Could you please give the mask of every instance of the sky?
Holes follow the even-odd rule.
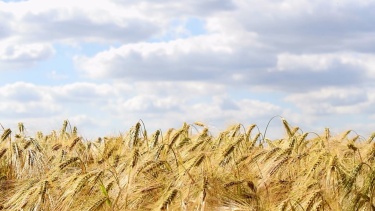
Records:
[[[65,119],[77,127],[81,135],[88,138],[123,133],[141,119],[150,133],[158,129],[179,128],[184,123],[203,122],[214,131],[222,130],[231,124],[241,123],[246,126],[255,123],[263,133],[269,120],[278,115],[283,117],[293,126],[298,126],[304,131],[323,132],[326,127],[338,134],[350,129],[367,138],[375,129],[375,32],[375,0],[205,0],[98,0],[84,1],[32,0],[24,1],[0,0],[0,123],[5,128],[17,128],[18,122],[23,122],[30,135],[37,131],[48,132],[59,129]],[[275,118],[267,129],[270,136],[280,134],[282,127],[281,118]]]

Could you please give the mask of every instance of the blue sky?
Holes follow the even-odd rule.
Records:
[[[5,127],[16,128],[18,122],[24,122],[30,134],[40,130],[47,132],[59,128],[65,119],[76,125],[83,136],[91,138],[125,132],[141,118],[150,131],[180,126],[185,122],[203,121],[215,131],[223,129],[233,123],[258,124],[263,131],[269,119],[277,115],[284,116],[292,125],[299,126],[305,131],[323,132],[326,126],[337,134],[351,128],[366,137],[375,129],[375,21],[375,0],[342,0],[338,1],[306,0],[259,1],[253,0],[183,0],[178,2],[169,0],[148,1],[138,0],[93,0],[88,4],[84,1],[29,0],[25,1],[0,1],[0,123]],[[281,133],[281,121],[274,120],[267,132],[276,135]]]

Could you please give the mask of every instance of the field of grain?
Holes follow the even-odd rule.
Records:
[[[353,131],[347,131],[338,136],[331,136],[328,128],[318,133],[308,133],[290,125],[282,118],[281,123],[285,129],[285,136],[272,140],[267,139],[256,125],[234,125],[216,135],[212,134],[207,126],[202,123],[184,124],[180,128],[150,133],[140,120],[128,132],[115,136],[99,138],[89,142],[79,135],[76,127],[71,127],[66,120],[62,128],[49,134],[38,133],[32,136],[25,133],[24,125],[20,123],[17,132],[3,127],[0,142],[0,210],[187,210],[305,210],[374,210],[375,152],[374,134],[367,138],[358,135]]]

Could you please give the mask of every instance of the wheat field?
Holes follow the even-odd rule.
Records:
[[[197,210],[293,210],[298,211],[321,210],[375,210],[374,196],[375,170],[375,133],[366,139],[350,130],[333,137],[327,127],[322,133],[304,132],[299,128],[290,125],[286,120],[281,118],[281,124],[285,131],[285,136],[278,139],[268,140],[255,124],[246,126],[241,124],[234,125],[214,136],[205,124],[198,122],[191,124],[183,123],[182,127],[165,131],[158,130],[151,134],[140,120],[128,132],[114,136],[104,137],[89,141],[80,136],[76,127],[71,127],[68,121],[64,121],[62,128],[45,135],[39,132],[32,136],[27,135],[23,124],[19,123],[17,131],[3,128],[0,143],[0,210]]]

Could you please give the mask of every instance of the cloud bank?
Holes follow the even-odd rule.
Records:
[[[90,130],[101,132],[120,131],[142,118],[151,129],[167,126],[176,127],[184,121],[205,121],[218,127],[237,122],[266,124],[269,119],[276,115],[284,116],[292,122],[306,128],[319,130],[325,127],[332,127],[338,131],[351,128],[367,134],[373,126],[375,61],[375,31],[374,16],[375,2],[346,0],[340,1],[294,1],[290,0],[278,1],[235,0],[231,1],[172,1],[168,0],[148,1],[116,0],[98,0],[90,3],[73,1],[31,0],[16,2],[0,1],[0,73],[4,76],[0,81],[0,95],[3,100],[0,106],[1,124],[15,125],[18,120],[48,126],[69,118]],[[17,74],[22,76],[23,80],[17,80]]]

